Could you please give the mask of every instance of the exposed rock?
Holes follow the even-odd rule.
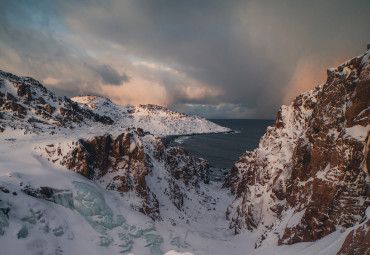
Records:
[[[356,229],[351,231],[347,236],[340,249],[337,254],[338,255],[357,255],[370,254],[370,219],[368,219],[364,224]]]
[[[209,183],[209,163],[204,160],[190,156],[184,148],[180,147],[173,147],[166,150],[166,163],[168,164],[169,170],[172,176],[177,180],[182,179],[186,186],[190,186],[196,187],[200,182]],[[193,167],[194,165],[199,167],[195,168]],[[185,162],[188,164],[183,164]]]
[[[45,112],[50,113],[48,114],[53,114],[55,110],[55,107],[53,107],[48,104],[46,104],[43,108]]]
[[[370,78],[369,51],[364,55],[353,59],[334,69],[329,69],[326,83],[298,96],[289,106],[282,106],[277,115],[275,125],[268,128],[266,133],[261,139],[259,148],[254,151],[244,153],[233,166],[224,183],[237,198],[228,208],[227,215],[230,220],[230,226],[237,234],[244,229],[252,230],[266,225],[279,236],[279,244],[315,241],[335,231],[338,225],[346,228],[354,226],[364,215],[366,209],[370,204],[370,183],[369,178],[370,160],[369,147],[370,107]]]
[[[25,114],[23,115],[27,114],[26,108],[20,104],[16,103],[12,101],[11,102],[7,102],[5,105],[5,109],[12,110],[10,111],[17,112],[19,114]]]
[[[6,100],[10,101],[14,101],[15,99],[15,98],[11,93],[7,92],[6,95]]]
[[[149,134],[145,134],[140,128],[117,136],[108,135],[102,136],[97,136],[90,139],[80,139],[76,142],[65,144],[49,144],[39,148],[42,154],[53,162],[58,163],[92,180],[96,180],[108,189],[113,190],[117,190],[123,194],[127,193],[134,194],[141,200],[141,204],[133,204],[133,208],[149,216],[153,219],[161,219],[159,207],[158,193],[152,192],[147,182],[147,178],[150,176],[155,179],[161,180],[161,186],[165,187],[164,195],[168,196],[174,205],[181,211],[187,189],[196,190],[199,186],[200,182],[209,183],[209,163],[205,160],[192,157],[181,147],[165,149],[160,139]]]
[[[18,96],[22,97],[26,97],[28,101],[31,101],[32,99],[32,95],[31,90],[29,85],[22,84],[18,86],[18,88],[17,92]]]
[[[0,107],[4,106],[0,123],[3,129],[10,126],[14,128],[26,130],[28,132],[38,132],[41,126],[36,126],[32,123],[40,123],[45,129],[55,129],[55,125],[65,128],[71,128],[82,123],[86,125],[98,122],[108,125],[113,124],[113,120],[106,116],[101,116],[95,113],[90,110],[79,107],[77,103],[67,98],[57,96],[49,91],[37,81],[28,77],[20,77],[7,72],[0,71]],[[24,122],[25,115],[33,115],[29,118],[33,121]],[[16,96],[11,92],[16,92]]]
[[[72,208],[74,207],[73,202],[73,195],[71,191],[65,190],[56,189],[48,187],[44,187],[34,188],[29,186],[25,186],[21,191],[28,195],[33,197],[45,200],[62,205],[68,208]]]

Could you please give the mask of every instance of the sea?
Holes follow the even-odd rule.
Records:
[[[222,181],[229,172],[233,163],[246,151],[252,151],[258,147],[260,139],[266,131],[266,128],[274,124],[274,120],[248,119],[211,119],[209,120],[222,126],[230,128],[233,132],[217,134],[202,134],[196,135],[170,136],[163,139],[165,147],[174,146],[182,146],[193,156],[199,157],[208,160],[210,164],[210,179],[213,181]]]

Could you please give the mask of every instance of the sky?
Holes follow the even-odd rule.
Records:
[[[189,0],[185,1],[143,0],[32,0],[0,0],[0,69],[20,75],[30,76],[38,80],[55,93],[65,96],[97,95],[107,97],[119,105],[158,104],[178,111],[210,118],[246,118],[273,119],[281,104],[288,104],[298,95],[326,81],[326,68],[335,67],[353,57],[363,54],[370,39],[370,1],[314,0],[309,1],[295,0]]]

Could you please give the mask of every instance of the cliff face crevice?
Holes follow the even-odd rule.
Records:
[[[280,244],[290,244],[317,240],[340,228],[347,228],[353,226],[364,216],[366,208],[370,205],[369,156],[370,96],[369,51],[364,55],[353,59],[334,69],[329,69],[327,82],[299,96],[288,106],[283,106],[278,113],[274,127],[268,127],[266,134],[261,138],[259,147],[254,151],[244,153],[233,166],[230,173],[226,178],[223,186],[231,190],[236,198],[227,211],[227,216],[230,220],[230,227],[237,233],[245,229],[252,230],[267,225],[278,234]]]

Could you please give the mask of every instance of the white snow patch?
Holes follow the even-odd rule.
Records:
[[[303,210],[299,212],[295,212],[295,210],[294,209],[290,209],[292,210],[291,215],[292,215],[289,220],[286,226],[288,227],[286,228],[290,228],[296,226],[301,220],[306,210],[306,209]]]
[[[365,126],[357,125],[350,128],[346,128],[346,133],[347,135],[352,137],[357,140],[362,142],[366,139],[368,132],[369,134],[369,129],[370,125]]]
[[[171,250],[166,253],[164,254],[167,255],[194,255],[194,253],[187,252],[181,253],[174,250]]]

